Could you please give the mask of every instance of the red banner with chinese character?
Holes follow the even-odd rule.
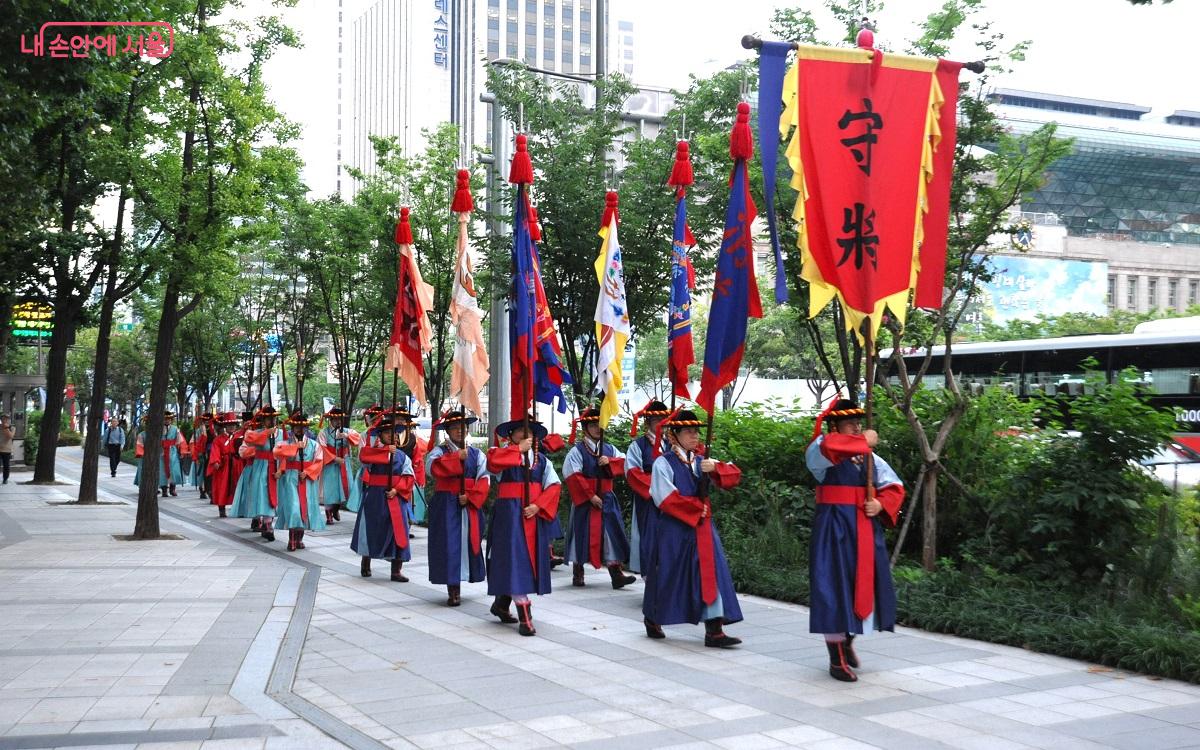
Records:
[[[870,318],[872,331],[877,331],[885,309],[903,321],[922,261],[940,276],[944,269],[945,227],[940,231],[942,263],[928,262],[921,252],[930,206],[930,189],[936,179],[949,179],[949,161],[940,160],[945,122],[953,128],[953,111],[943,118],[944,97],[938,75],[938,60],[885,54],[876,50],[800,47],[794,75],[784,84],[793,86],[782,123],[797,127],[787,153],[794,172],[792,183],[800,195],[794,216],[800,223],[802,278],[810,284],[810,315],[815,315],[835,298],[842,302],[848,328],[860,332],[863,321]]]

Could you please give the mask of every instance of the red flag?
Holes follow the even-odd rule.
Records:
[[[415,398],[422,404],[426,403],[423,360],[424,354],[432,349],[432,330],[427,314],[433,304],[433,287],[423,280],[415,259],[408,207],[402,207],[396,230],[395,239],[400,249],[397,295],[390,338],[386,356],[386,368],[397,371]]]
[[[877,330],[886,308],[903,322],[922,265],[937,280],[922,288],[921,302],[939,294],[944,264],[945,230],[931,232],[929,247],[922,248],[930,222],[931,200],[948,201],[954,109],[947,109],[942,86],[957,69],[938,77],[939,60],[886,54],[877,50],[852,50],[801,46],[798,52],[796,84],[789,94],[792,102],[782,121],[798,127],[787,155],[794,171],[793,184],[800,194],[796,212],[801,228],[802,276],[810,285],[810,315],[814,315],[835,298],[842,302],[848,329],[859,331],[864,320],[870,319],[872,331]]]

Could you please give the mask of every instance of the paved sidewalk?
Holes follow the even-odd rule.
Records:
[[[135,543],[112,539],[133,529],[133,505],[65,506],[75,487],[0,486],[0,750],[41,747],[366,748],[552,747],[611,748],[709,747],[916,748],[1200,748],[1200,687],[1168,680],[1155,680],[1016,649],[909,630],[862,639],[857,644],[864,666],[858,683],[846,686],[827,677],[824,644],[808,633],[806,609],[748,596],[742,601],[747,621],[729,628],[746,643],[731,652],[703,648],[701,627],[670,627],[666,642],[646,639],[640,623],[641,583],[613,592],[604,573],[590,573],[586,589],[571,589],[569,571],[555,573],[556,593],[533,601],[539,636],[526,639],[488,615],[484,584],[465,585],[463,607],[444,607],[444,589],[425,582],[423,530],[417,528],[410,584],[391,584],[381,563],[372,579],[362,579],[348,541],[353,515],[320,534],[306,534],[307,550],[294,554],[247,532],[247,520],[220,520],[190,487],[163,502],[163,528],[185,540]],[[100,478],[103,501],[134,499],[131,467],[122,467],[118,479]],[[79,450],[60,449],[60,480],[78,476]]]

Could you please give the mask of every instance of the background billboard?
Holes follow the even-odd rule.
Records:
[[[983,318],[1001,326],[1014,319],[1034,319],[1040,314],[1051,317],[1067,313],[1089,313],[1103,316],[1108,312],[1106,303],[1108,267],[1106,263],[1033,257],[993,256],[989,261],[994,273],[992,280],[984,285],[979,310]]]

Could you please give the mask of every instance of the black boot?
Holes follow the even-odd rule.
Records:
[[[333,524],[333,510],[331,506],[325,506],[324,509],[325,515],[325,519],[327,524]]]
[[[334,505],[332,508],[332,517],[334,522],[340,522],[340,505]]]
[[[402,574],[402,560],[399,558],[395,558],[391,560],[391,581],[404,583],[410,580]]]
[[[162,497],[167,497],[168,495],[168,488],[165,486],[160,486]]]
[[[448,585],[447,588],[448,593],[447,606],[454,607],[460,606],[461,602],[460,591],[460,585]]]
[[[295,551],[297,548],[296,531],[289,528],[289,534],[287,548],[288,551]]]
[[[585,586],[583,565],[575,563],[572,568],[572,585],[576,587],[581,587]]]
[[[644,618],[644,624],[647,636],[653,639],[665,639],[666,637],[664,632],[660,626],[652,621],[648,618]]]
[[[851,634],[847,634],[845,644],[845,653],[846,663],[853,669],[859,668],[860,664],[853,646],[855,635]]]
[[[509,624],[518,622],[518,618],[514,617],[510,612],[510,608],[512,601],[512,597],[505,595],[501,595],[496,597],[494,602],[491,606],[490,613],[498,618],[502,623]]]
[[[261,517],[255,517],[251,519],[250,530],[253,532],[258,532],[262,530]]]
[[[360,575],[365,578],[367,577],[371,577],[371,558],[368,556],[361,556]]]
[[[531,602],[517,603],[517,608],[519,620],[519,633],[523,636],[532,636],[536,634],[532,619],[531,608]]]
[[[633,583],[637,580],[635,576],[625,574],[619,563],[615,563],[608,566],[608,570],[612,584],[613,589],[619,589],[625,586]]]
[[[826,644],[830,659],[829,675],[842,682],[856,682],[857,678],[846,658],[845,642],[831,642],[827,641]]]
[[[175,497],[177,496],[176,487],[174,484],[170,484],[169,487],[170,496]]]
[[[716,648],[730,648],[741,643],[741,640],[724,634],[722,629],[723,621],[720,617],[705,621],[706,636],[705,634],[705,646]]]
[[[275,542],[275,535],[273,529],[273,518],[267,517],[269,518],[264,518],[261,528],[261,535],[267,542]]]
[[[218,506],[219,512],[219,518],[227,518],[227,510],[226,506],[222,506]]]
[[[302,540],[304,535],[304,529],[296,529],[296,548],[300,550],[306,549]]]

